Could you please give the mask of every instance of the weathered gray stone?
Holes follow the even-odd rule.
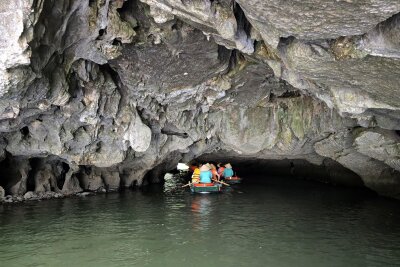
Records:
[[[3,198],[3,202],[8,203],[13,203],[14,201],[13,197],[11,195],[7,195]]]
[[[103,170],[101,175],[107,190],[110,191],[116,190],[119,189],[120,185],[120,175],[118,171],[109,171],[105,170],[104,172]]]
[[[335,134],[315,144],[315,148],[317,153],[325,157],[328,157],[338,162],[347,168],[358,174],[363,180],[365,185],[383,195],[398,198],[399,194],[400,176],[399,172],[373,156],[363,154],[358,151],[365,151],[364,143],[364,139],[372,136],[377,140],[377,136],[370,132],[363,132],[357,142],[362,148],[358,148],[354,146],[354,136],[357,135],[357,131],[354,132],[344,132]],[[380,157],[379,152],[375,152],[379,156],[374,156],[378,158]]]
[[[35,188],[34,192],[38,194],[43,194],[47,192],[55,192],[59,193],[61,191],[58,186],[57,183],[57,177],[55,176],[58,174],[54,171],[52,162],[47,162],[46,160],[42,159],[36,164],[38,164],[34,174],[34,184]]]
[[[23,197],[24,197],[25,200],[30,200],[37,199],[38,197],[34,192],[30,191],[29,191],[25,193]]]
[[[100,171],[96,170],[88,170],[87,173],[85,171],[81,174],[80,179],[80,183],[82,187],[82,189],[87,190],[94,191],[98,191],[104,188],[104,183],[101,177],[101,175]]]
[[[372,30],[368,32],[363,36],[358,45],[358,48],[363,50],[372,55],[377,56],[396,58],[399,59],[400,57],[400,13],[391,18],[379,24]]]
[[[6,94],[12,85],[11,83],[13,74],[16,74],[8,71],[8,69],[17,67],[23,65],[28,65],[30,62],[30,52],[28,48],[28,40],[20,38],[25,29],[24,24],[29,14],[27,11],[30,7],[32,1],[14,0],[0,2],[0,32],[2,33],[0,39],[0,96]]]
[[[394,169],[400,172],[400,158],[398,157],[400,153],[400,140],[399,136],[394,133],[390,131],[384,131],[380,132],[374,131],[369,131],[363,132],[355,139],[356,150],[362,154],[383,162]]]
[[[400,61],[392,58],[383,58],[371,56],[362,57],[360,58],[337,60],[328,43],[312,44],[294,40],[281,47],[281,49],[286,68],[295,73],[304,79],[312,82],[321,88],[326,89],[318,92],[314,90],[311,92],[316,94],[330,106],[337,108],[341,113],[360,114],[369,109],[377,109],[398,110],[400,109],[397,91],[400,80]],[[305,88],[310,91],[313,89]]]
[[[0,201],[4,201],[3,200],[5,196],[5,189],[4,191],[3,187],[0,186]]]
[[[261,34],[266,42],[275,47],[278,45],[279,38],[293,36],[300,39],[312,40],[321,39],[334,39],[341,36],[358,35],[367,32],[373,27],[379,23],[389,18],[393,15],[400,12],[400,3],[396,0],[372,0],[350,1],[308,0],[294,0],[290,1],[276,0],[269,1],[255,0],[237,0],[243,9],[248,18],[253,25]]]
[[[150,13],[154,18],[157,23],[162,23],[172,19],[171,14],[193,25],[198,27],[208,36],[213,36],[216,42],[224,45],[230,48],[235,48],[242,52],[251,54],[254,50],[253,42],[247,34],[245,30],[235,16],[234,11],[231,6],[230,1],[208,1],[194,0],[189,4],[181,1],[169,0],[140,0],[150,6]]]
[[[80,186],[78,178],[76,176],[77,171],[78,173],[79,168],[76,166],[70,166],[70,168],[68,171],[65,175],[65,180],[61,191],[62,191],[63,194],[68,195],[83,191],[82,190],[82,188]]]

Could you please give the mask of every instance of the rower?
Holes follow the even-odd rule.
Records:
[[[233,173],[232,167],[230,163],[226,163],[228,164],[225,164],[225,168],[223,172],[223,176],[226,178],[234,176],[234,171]]]
[[[223,163],[218,163],[217,165],[218,169],[218,173],[221,178],[223,175],[224,169],[225,169],[222,164]]]
[[[212,176],[212,180],[216,180],[219,181],[220,179],[220,175],[218,174],[216,166],[214,164],[210,164],[211,168]]]

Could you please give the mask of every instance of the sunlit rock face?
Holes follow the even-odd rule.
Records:
[[[162,173],[175,167],[178,161],[188,161],[206,154],[225,153],[237,161],[249,159],[280,161],[283,169],[289,161],[297,171],[302,168],[330,175],[330,182],[363,185],[383,195],[400,198],[400,2],[396,0],[334,1],[317,0],[299,1],[214,1],[202,0],[186,1],[164,0],[60,0],[26,1],[14,0],[0,3],[0,155],[1,159],[0,198],[4,195],[34,197],[66,195],[84,191],[104,191],[159,181]]]
[[[293,36],[297,39],[308,40],[333,39],[344,36],[361,35],[367,32],[376,25],[399,12],[400,5],[398,1],[394,0],[363,0],[359,1],[345,0],[340,1],[318,0],[295,0],[291,1],[279,0],[266,1],[258,0],[239,0],[237,1],[254,27],[262,34],[264,40],[271,45],[276,46],[279,42],[279,37],[288,37]]]

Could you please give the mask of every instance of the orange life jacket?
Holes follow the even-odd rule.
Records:
[[[198,183],[200,179],[200,170],[198,167],[193,171],[192,178],[192,183]]]

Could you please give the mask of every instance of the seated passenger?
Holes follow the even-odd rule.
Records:
[[[225,178],[234,176],[234,171],[233,173],[232,167],[228,162],[225,166],[225,168],[223,172],[223,175]]]
[[[218,173],[221,178],[223,175],[224,169],[225,169],[222,164],[223,163],[219,163],[217,164],[218,168]]]
[[[212,177],[213,180],[218,180],[218,181],[220,180],[220,176],[217,171],[216,166],[214,164],[210,164],[211,167]]]
[[[212,175],[212,174],[208,166],[206,165],[202,165],[200,169],[200,183],[211,183]]]
[[[197,163],[193,163],[189,165],[189,170],[192,172],[194,172],[195,169],[198,168],[198,164]]]
[[[198,166],[197,165],[193,172],[192,177],[192,183],[199,183],[200,177],[200,170]]]

